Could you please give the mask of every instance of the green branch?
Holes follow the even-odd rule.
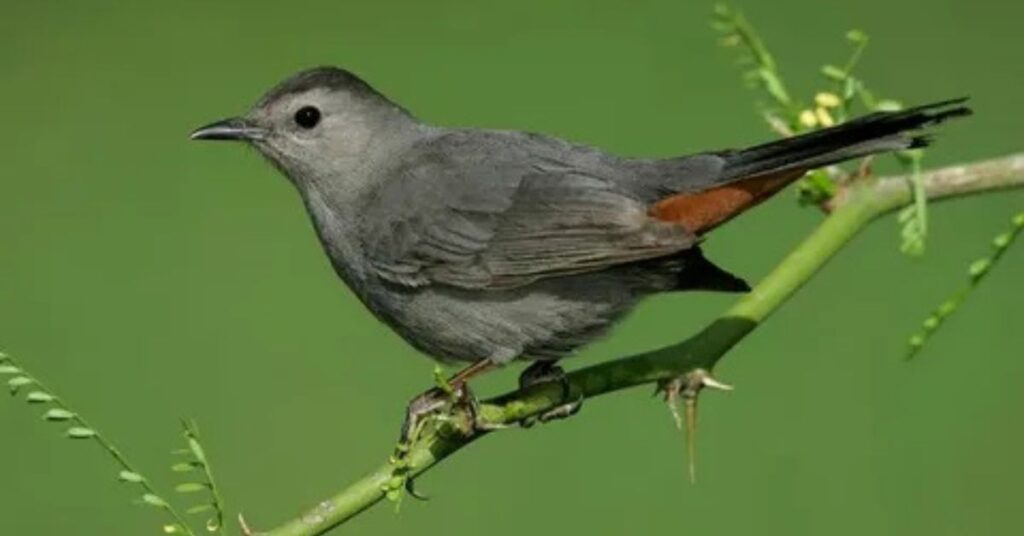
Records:
[[[885,179],[868,179],[850,185],[830,202],[831,214],[758,285],[699,333],[680,343],[660,349],[580,369],[567,375],[570,399],[591,398],[607,393],[645,384],[663,385],[671,380],[711,370],[724,355],[784,303],[862,229],[874,219],[910,204],[914,197],[913,185],[905,176]],[[269,536],[311,536],[323,534],[377,503],[406,478],[417,477],[486,432],[457,433],[457,427],[438,425],[426,429],[402,460],[402,476],[396,476],[395,464],[387,463],[296,519],[267,532],[252,532]],[[921,183],[929,199],[938,200],[1004,189],[1024,187],[1024,153],[1009,157],[926,172],[921,175]],[[561,385],[543,384],[503,395],[482,403],[478,411],[481,419],[489,425],[512,424],[556,407],[564,402]],[[456,411],[450,421],[460,422],[468,418],[464,411]]]

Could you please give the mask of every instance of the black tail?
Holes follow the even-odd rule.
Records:
[[[972,111],[964,105],[966,97],[893,112],[876,112],[837,126],[725,154],[726,162],[722,177],[727,181],[793,169],[813,169],[872,154],[927,146],[931,139],[919,131],[924,128],[936,125],[951,118],[971,115]]]

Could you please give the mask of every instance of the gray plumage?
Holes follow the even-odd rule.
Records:
[[[739,180],[789,169],[808,169],[872,153],[922,145],[927,140],[904,133],[967,111],[951,102],[893,114],[873,115],[834,129],[740,151],[723,151],[662,160],[623,158],[547,136],[520,132],[446,128],[424,124],[346,70],[320,67],[295,76],[265,95],[246,117],[213,124],[194,133],[197,138],[246,139],[296,185],[334,269],[369,309],[411,344],[436,359],[460,361],[561,358],[603,334],[642,298],[657,292],[688,289],[743,291],[747,285],[704,259],[698,247],[698,237],[679,224],[652,218],[650,205],[673,194],[702,191]]]

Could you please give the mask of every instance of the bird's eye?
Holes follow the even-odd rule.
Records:
[[[297,125],[298,125],[304,129],[312,129],[318,124],[321,118],[321,114],[319,110],[312,106],[306,106],[299,109],[295,114],[294,119]]]

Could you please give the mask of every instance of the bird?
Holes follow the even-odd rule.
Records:
[[[468,380],[516,360],[531,362],[519,378],[523,386],[565,377],[557,362],[603,336],[647,296],[680,291],[746,292],[747,282],[707,260],[700,247],[707,233],[771,197],[811,170],[874,154],[925,147],[932,139],[923,131],[946,120],[972,113],[961,98],[901,110],[876,112],[830,127],[741,149],[715,150],[666,158],[627,157],[544,134],[511,130],[448,127],[424,122],[347,69],[318,66],[295,74],[272,88],[243,115],[211,123],[192,132],[191,139],[241,141],[253,147],[295,186],[333,269],[370,312],[416,349],[440,362],[467,364],[448,381],[457,393],[468,393]],[[435,388],[414,399],[408,408],[403,435],[424,416],[443,406],[442,394]]]

